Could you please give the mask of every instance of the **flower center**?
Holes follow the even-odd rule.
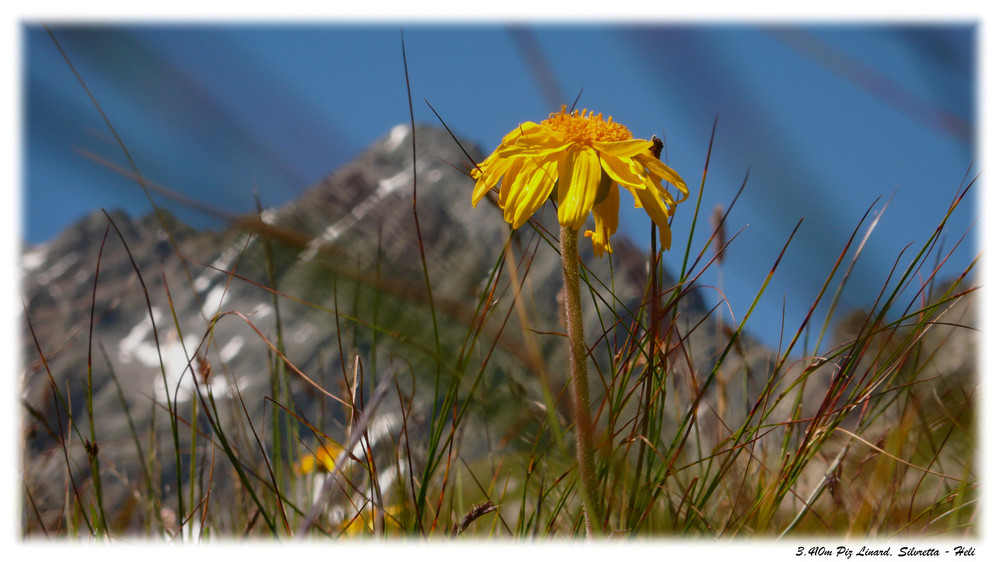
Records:
[[[632,134],[625,126],[612,122],[611,116],[605,121],[601,113],[594,115],[592,111],[587,115],[585,110],[576,110],[570,114],[566,114],[566,106],[563,105],[560,113],[551,113],[548,119],[545,120],[540,124],[565,135],[574,142],[588,144],[595,141],[604,142],[615,142],[631,140],[633,138]]]

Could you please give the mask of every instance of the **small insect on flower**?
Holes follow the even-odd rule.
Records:
[[[669,249],[671,242],[669,222],[677,203],[687,198],[688,188],[682,178],[659,160],[657,147],[662,150],[662,141],[635,139],[626,127],[602,116],[578,110],[568,114],[564,105],[561,110],[540,123],[526,122],[506,135],[497,149],[471,172],[476,182],[472,196],[473,207],[499,182],[498,204],[503,211],[505,220],[518,229],[554,194],[558,208],[558,219],[561,226],[579,230],[591,213],[594,218],[594,230],[587,230],[584,235],[591,239],[596,256],[612,251],[608,238],[617,231],[618,223],[619,195],[616,184],[629,191],[634,199],[636,208],[642,207],[659,228],[661,247]],[[677,200],[662,183],[671,183],[680,192]]]
[[[651,139],[653,145],[650,150],[656,159],[660,159],[664,145],[663,141],[654,135]]]

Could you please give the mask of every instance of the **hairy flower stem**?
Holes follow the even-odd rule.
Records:
[[[565,293],[565,308],[570,349],[570,364],[574,404],[574,420],[577,444],[577,462],[583,489],[585,524],[588,537],[593,537],[595,527],[601,525],[602,518],[598,500],[598,483],[594,459],[594,450],[587,373],[587,350],[583,329],[579,274],[578,234],[577,230],[563,226],[560,230],[560,247]]]

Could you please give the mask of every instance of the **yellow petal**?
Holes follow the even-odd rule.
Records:
[[[633,139],[625,141],[618,141],[608,142],[596,141],[591,144],[598,152],[611,156],[621,158],[631,158],[643,153],[648,153],[653,144],[651,141],[640,139]]]
[[[610,236],[617,231],[619,221],[619,211],[620,197],[618,189],[612,189],[601,203],[595,204],[593,208],[593,212],[595,223],[600,223]]]
[[[518,157],[541,156],[547,156],[554,153],[567,150],[572,144],[572,142],[550,136],[536,135],[530,138],[524,137],[516,143],[506,146],[497,149],[497,155],[501,158]]]
[[[688,196],[689,192],[686,184],[682,178],[673,170],[654,157],[650,154],[640,154],[635,158],[652,174],[674,185],[682,193],[682,197],[678,202],[684,201]]]
[[[618,158],[601,155],[601,165],[615,183],[622,185],[631,185],[637,188],[641,188],[645,183],[644,179],[641,174],[643,168],[633,165],[631,159],[625,160]]]
[[[478,177],[473,191],[472,198],[472,204],[474,208],[485,195],[498,183],[502,176],[508,173],[512,161],[508,159],[502,159],[496,158],[494,153],[481,164],[478,169],[473,170],[474,178],[478,173]]]
[[[659,229],[661,247],[668,250],[670,249],[671,241],[671,236],[669,222],[669,218],[672,213],[672,208],[669,209],[657,192],[646,189],[632,191],[641,205]]]
[[[609,238],[617,231],[619,215],[619,192],[617,188],[612,188],[605,200],[595,205],[593,209],[593,213],[595,224],[595,230],[585,232],[585,236],[591,238],[595,257],[601,257],[605,252],[612,253]]]
[[[571,150],[566,152],[566,157],[559,168],[559,189],[558,212],[559,224],[577,230],[581,228],[592,208],[597,194],[601,175],[601,166],[596,154],[592,149],[584,149],[579,151]]]
[[[542,129],[541,125],[533,122],[526,122],[521,124],[516,128],[506,135],[504,137],[501,142],[501,146],[506,146],[514,143],[520,137],[527,134],[531,134],[536,132],[540,129]]]
[[[312,455],[303,456],[298,464],[297,469],[297,473],[302,474],[308,474],[312,473],[315,467],[315,461]]]
[[[519,174],[525,160],[518,158],[516,159],[510,159],[511,163],[507,171],[504,175],[501,184],[498,199],[498,204],[502,209],[505,208],[513,184]]]
[[[523,225],[545,202],[552,190],[556,177],[556,172],[558,168],[558,161],[554,159],[535,163],[526,163],[511,186],[504,208],[504,218],[516,229]]]
[[[676,205],[673,195],[661,184],[656,176],[650,175],[646,177],[646,181],[645,188],[656,195],[663,200],[671,215],[673,214],[673,210]]]
[[[605,252],[612,253],[612,250],[606,238],[606,234],[599,228],[595,227],[596,231],[587,230],[584,234],[586,238],[590,238],[592,242],[593,252],[595,257],[599,258],[603,256]]]

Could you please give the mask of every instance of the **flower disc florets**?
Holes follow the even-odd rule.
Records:
[[[613,122],[610,116],[606,122],[601,113],[594,115],[592,111],[585,118],[578,110],[571,114],[566,114],[564,105],[563,111],[557,114],[553,112],[548,119],[542,121],[541,125],[563,133],[575,143],[588,144],[592,141],[611,142],[619,142],[633,139],[633,135],[625,126]]]
[[[673,214],[677,202],[661,183],[667,181],[680,191],[680,202],[688,196],[687,186],[678,174],[658,160],[651,152],[653,142],[634,138],[626,127],[602,116],[577,110],[569,114],[564,107],[540,123],[526,122],[506,135],[498,148],[471,173],[477,181],[471,198],[474,206],[495,186],[500,183],[498,202],[504,213],[504,219],[515,228],[521,227],[555,191],[560,225],[579,230],[590,213],[594,215],[595,229],[584,234],[592,240],[595,256],[612,251],[608,239],[618,229],[619,194],[615,183],[632,193],[636,207],[643,207],[659,228],[661,245],[670,248],[669,217]]]

